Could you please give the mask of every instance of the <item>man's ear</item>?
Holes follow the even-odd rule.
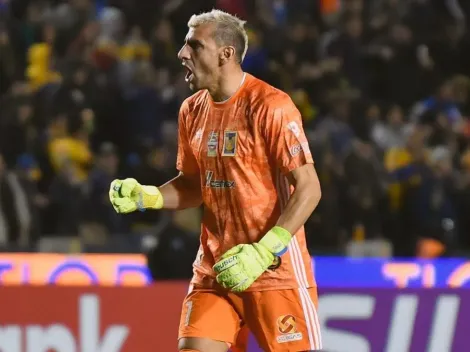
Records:
[[[235,57],[235,48],[231,46],[225,46],[220,52],[219,56],[219,60],[221,64],[225,63],[229,61]]]

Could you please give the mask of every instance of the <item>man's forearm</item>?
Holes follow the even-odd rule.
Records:
[[[201,191],[199,178],[195,176],[191,177],[185,175],[181,173],[181,174],[158,188],[162,195],[163,199],[163,209],[179,210],[188,208],[197,207],[202,203]]]
[[[302,227],[319,203],[321,196],[321,191],[319,186],[317,187],[309,187],[309,189],[302,189],[302,187],[297,187],[293,193],[281,214],[276,225],[285,229],[293,235]]]

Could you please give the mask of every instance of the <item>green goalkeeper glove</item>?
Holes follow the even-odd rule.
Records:
[[[109,197],[112,204],[117,213],[128,213],[136,211],[136,210],[145,211],[145,209],[161,209],[163,206],[163,198],[157,187],[153,186],[140,185],[134,178],[128,178],[124,180],[115,180],[110,184]]]
[[[248,244],[240,244],[227,251],[214,266],[213,268],[217,275],[217,282],[223,287],[235,292],[241,292],[247,289],[271,266],[275,263],[275,260],[280,260],[279,257],[287,251],[287,247],[292,237],[288,231],[281,227],[275,225],[258,243]]]

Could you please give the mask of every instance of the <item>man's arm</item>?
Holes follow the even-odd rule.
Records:
[[[217,282],[223,287],[236,292],[241,292],[249,288],[272,264],[276,267],[282,264],[279,259],[287,250],[292,237],[305,222],[317,205],[321,196],[320,186],[317,175],[312,163],[308,163],[294,169],[286,175],[295,189],[276,225],[263,236],[259,242],[251,244],[240,244],[225,252],[213,268],[217,276]]]
[[[137,180],[131,178],[124,180],[114,180],[111,184],[109,194],[110,199],[113,206],[118,213],[127,213],[135,211],[138,209],[162,209],[177,210],[199,206],[202,202],[200,175],[199,165],[192,151],[187,132],[185,119],[188,115],[188,104],[186,100],[181,107],[178,122],[178,149],[176,165],[181,174],[159,187],[139,184]]]
[[[200,181],[200,177],[199,174],[191,175],[187,175],[180,172],[180,174],[163,185],[159,187],[159,191],[161,192],[163,200],[163,209],[179,210],[189,208],[201,206],[202,201]]]
[[[286,229],[289,233],[294,234],[304,225],[308,218],[316,208],[321,198],[321,190],[319,180],[313,164],[306,164],[295,169],[288,174],[287,177],[290,183],[295,189],[291,196],[276,225]]]
[[[187,125],[186,125],[189,114],[189,110],[188,99],[181,106],[178,119],[178,149],[176,167],[180,171],[179,175],[159,188],[163,198],[163,208],[168,209],[177,210],[199,206],[202,202],[200,173],[199,166],[191,148]]]
[[[290,98],[286,94],[270,102],[270,107],[265,118],[260,120],[262,124],[260,128],[263,134],[270,159],[274,161],[280,172],[288,178],[289,184],[295,188],[292,196],[289,189],[289,200],[282,211],[281,215],[276,224],[278,229],[282,229],[290,234],[286,238],[296,233],[306,221],[316,207],[321,197],[321,191],[318,177],[314,167],[314,162],[303,127],[301,114]]]

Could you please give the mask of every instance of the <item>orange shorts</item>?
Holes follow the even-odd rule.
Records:
[[[272,352],[292,352],[321,350],[321,341],[319,321],[317,313],[317,288],[300,288],[292,289],[236,293],[197,289],[190,292],[184,300],[179,329],[179,338],[188,337],[203,337],[226,342],[230,345],[233,352],[241,352],[247,350],[249,332],[252,332],[263,351]]]

